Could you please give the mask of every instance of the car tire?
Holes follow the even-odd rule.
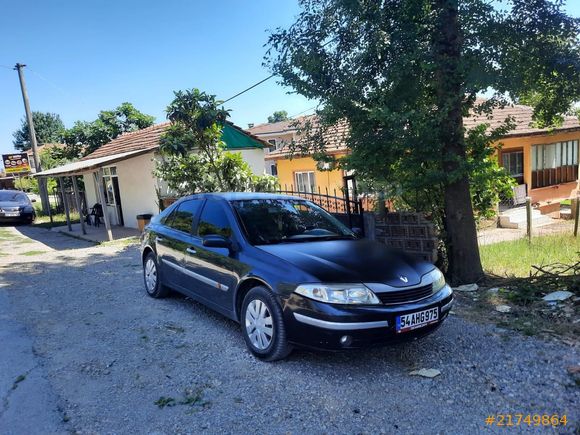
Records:
[[[251,289],[244,297],[240,314],[240,320],[243,337],[251,353],[258,358],[267,361],[275,361],[285,358],[291,352],[292,348],[288,343],[282,310],[280,306],[272,292],[263,286],[258,286]]]
[[[163,298],[169,295],[170,289],[161,283],[159,268],[156,256],[153,252],[149,252],[146,256],[143,263],[143,273],[145,289],[148,295],[153,298]]]

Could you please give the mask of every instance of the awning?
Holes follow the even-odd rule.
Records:
[[[229,124],[225,124],[223,128],[221,140],[222,139],[225,143],[228,151],[234,151],[238,149],[259,148],[261,149],[264,148],[264,142],[253,138],[248,133],[241,130]]]
[[[78,161],[74,162],[33,174],[34,177],[53,177],[79,175],[97,169],[103,166],[107,165],[150,152],[156,149],[156,148],[151,148],[131,151],[123,153],[91,159]]]

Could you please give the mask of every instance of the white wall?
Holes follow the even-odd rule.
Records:
[[[243,149],[238,151],[232,150],[229,152],[240,152],[242,156],[243,160],[247,162],[252,170],[256,175],[265,175],[265,150],[256,148],[257,149]]]
[[[127,227],[137,228],[137,224],[136,215],[148,213],[155,215],[159,213],[155,189],[155,179],[152,173],[154,168],[153,157],[153,153],[149,153],[116,163],[122,207],[124,223]]]
[[[83,180],[85,188],[86,203],[87,209],[90,213],[90,209],[98,202],[97,197],[97,193],[95,189],[94,177],[92,173],[88,173],[83,175]]]

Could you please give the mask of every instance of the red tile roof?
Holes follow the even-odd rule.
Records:
[[[85,160],[103,157],[127,152],[131,151],[151,149],[152,150],[156,149],[159,145],[160,136],[164,133],[165,129],[171,124],[168,122],[164,122],[137,131],[125,133],[112,140],[111,142],[105,144],[90,154],[84,157],[80,160]]]
[[[255,135],[266,134],[282,134],[296,131],[297,128],[295,124],[300,123],[314,117],[316,115],[307,115],[283,121],[272,123],[267,123],[256,125],[245,130],[250,133]]]
[[[510,105],[503,108],[497,108],[493,110],[491,115],[475,115],[464,118],[464,127],[468,130],[486,122],[492,129],[501,126],[509,116],[513,118],[516,127],[503,137],[512,137],[547,134],[553,132],[572,130],[580,130],[580,123],[577,117],[565,115],[563,124],[553,129],[542,129],[531,126],[532,122],[533,108],[528,106],[520,105]],[[275,123],[260,124],[247,130],[256,135],[269,135],[282,134],[290,132],[297,134],[297,130],[308,120],[315,126],[317,121],[316,115],[310,115],[299,118]],[[337,127],[326,132],[325,136],[329,142],[326,148],[328,152],[346,151],[345,141],[348,130],[347,122],[340,122]],[[290,144],[284,144],[281,148],[272,151],[265,157],[269,159],[277,159],[290,154]],[[298,135],[294,140],[299,141]]]
[[[478,125],[485,123],[489,124],[491,128],[496,128],[502,125],[508,117],[513,117],[515,124],[515,129],[511,130],[505,137],[519,136],[549,133],[550,129],[542,129],[531,126],[532,122],[533,108],[528,106],[520,105],[509,105],[503,108],[498,108],[494,109],[491,115],[481,114],[483,115],[476,115],[464,118],[464,125],[467,130],[471,129]],[[580,129],[580,123],[577,117],[571,116],[565,116],[563,124],[551,130],[556,131],[574,129]]]
[[[92,153],[80,159],[85,160],[102,157],[139,150],[154,150],[158,148],[161,136],[169,126],[171,122],[164,122],[137,131],[125,133],[114,139],[110,142],[103,145]],[[228,122],[230,126],[262,144],[262,146],[271,146],[266,141],[244,130],[232,123]]]

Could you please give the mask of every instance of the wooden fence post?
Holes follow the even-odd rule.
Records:
[[[577,237],[578,233],[579,220],[580,212],[580,194],[576,197],[575,201],[574,226],[574,237]]]
[[[525,198],[526,202],[526,212],[527,234],[528,242],[531,243],[532,229],[532,212],[531,201],[531,197],[528,196]]]

